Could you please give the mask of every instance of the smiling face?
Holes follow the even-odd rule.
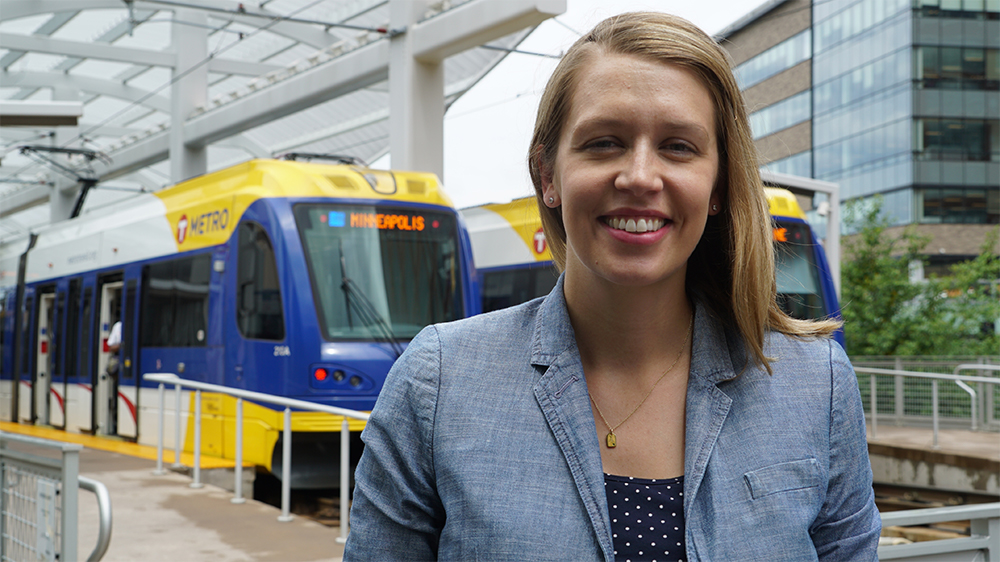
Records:
[[[629,286],[643,286],[660,283],[684,283],[687,260],[701,238],[712,204],[719,204],[713,193],[719,167],[714,105],[711,94],[695,75],[681,67],[627,55],[594,53],[578,74],[567,117],[562,127],[554,164],[542,172],[543,199],[561,205],[567,240],[566,257],[566,279],[603,282]]]

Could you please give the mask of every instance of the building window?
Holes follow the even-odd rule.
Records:
[[[914,0],[915,13],[920,17],[975,19],[983,20],[988,19],[995,20],[1000,18],[1000,3],[995,0]]]
[[[916,204],[919,222],[926,223],[1000,224],[1000,189],[981,189],[957,187],[945,187],[943,188],[925,188],[916,190],[917,199]]]
[[[200,255],[151,264],[144,268],[144,282],[141,311],[141,339],[143,347],[198,347],[207,345],[206,331],[207,327],[210,268],[210,254]]]
[[[748,88],[800,63],[811,58],[811,30],[806,30],[751,58],[738,66],[735,73],[741,90]]]
[[[1000,121],[994,120],[917,118],[915,122],[915,155],[918,160],[974,161],[1000,161]]]
[[[773,161],[761,167],[762,170],[766,170],[775,173],[780,173],[794,175],[804,177],[811,177],[812,172],[811,167],[811,151],[805,151],[782,159]]]
[[[817,13],[817,20],[814,24],[817,31],[815,45],[815,52],[821,52],[835,45],[843,42],[871,28],[903,11],[910,10],[910,0],[862,0],[850,6],[832,14],[825,19],[820,20],[821,15]]]
[[[861,67],[856,68],[815,87],[815,114],[819,115],[832,110],[852,103],[901,83],[909,83],[910,78],[906,71],[908,63],[908,50],[897,51]]]
[[[921,46],[914,48],[914,70],[915,82],[918,88],[956,89],[993,90],[1000,90],[1000,58],[998,49]]]
[[[283,318],[283,310],[278,272],[273,248],[266,232],[260,224],[245,222],[239,226],[239,233],[237,285],[237,322],[241,334],[248,339],[283,340],[285,336]]]
[[[750,122],[753,133],[754,139],[758,139],[807,120],[811,117],[811,92],[808,90],[780,101],[750,115]]]

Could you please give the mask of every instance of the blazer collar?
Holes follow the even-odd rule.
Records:
[[[574,331],[570,319],[563,290],[565,274],[561,274],[553,289],[543,300],[536,315],[531,347],[531,364],[549,367],[559,357],[568,351],[577,351]]]

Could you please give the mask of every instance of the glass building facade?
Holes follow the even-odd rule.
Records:
[[[768,157],[766,169],[839,183],[842,202],[881,196],[886,214],[896,224],[1000,224],[1000,0],[800,0],[774,3],[773,23],[764,16],[751,32],[759,43],[767,43],[760,37],[777,36],[771,46],[740,62],[736,70],[741,87],[756,95],[771,85],[782,92],[763,103],[754,103],[751,121],[755,139],[765,147],[790,145],[790,128],[805,122],[811,123],[810,140]],[[774,26],[796,10],[810,10],[811,20],[781,36]],[[792,68],[809,59],[811,72],[801,85],[788,86]]]

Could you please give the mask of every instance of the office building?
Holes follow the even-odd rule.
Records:
[[[986,234],[1000,222],[1000,55],[1000,0],[772,0],[723,31],[719,37],[732,56],[751,112],[751,123],[764,166],[771,170],[838,183],[843,202],[881,195],[885,211],[894,225],[916,224],[918,231],[932,239],[926,249],[933,270],[978,253]]]

